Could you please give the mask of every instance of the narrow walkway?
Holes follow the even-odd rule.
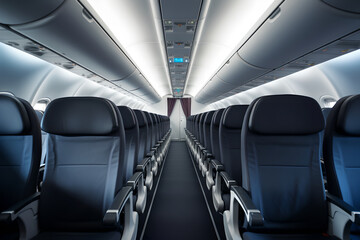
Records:
[[[171,142],[171,144],[162,174],[143,238],[145,240],[160,240],[164,239],[169,240],[185,239],[190,240],[197,240],[204,239],[208,240],[217,239],[215,231],[195,172],[185,142]]]

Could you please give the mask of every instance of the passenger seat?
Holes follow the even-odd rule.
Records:
[[[342,98],[337,102],[328,115],[324,138],[324,161],[327,174],[328,186],[328,196],[333,203],[344,206],[344,211],[333,205],[332,204],[330,209],[331,223],[335,226],[345,226],[346,229],[336,228],[334,234],[341,236],[348,237],[352,239],[360,239],[360,229],[359,225],[360,221],[360,191],[359,191],[360,177],[360,95],[355,95]]]
[[[133,110],[126,106],[118,106],[123,122],[125,133],[125,159],[123,163],[124,174],[125,178],[124,177],[123,185],[130,181],[129,186],[132,186],[134,193],[136,192],[136,209],[139,213],[143,213],[146,205],[147,191],[144,180],[143,171],[144,168],[139,171],[136,170],[139,151],[139,127],[137,119]]]
[[[320,164],[320,135],[324,127],[324,120],[318,103],[313,99],[308,97],[295,95],[275,95],[261,97],[253,101],[249,107],[244,119],[241,136],[241,149],[242,175],[242,186],[231,186],[230,210],[224,212],[224,225],[227,238],[232,239],[256,240],[261,239],[330,239],[328,228],[328,203],[326,199]]]
[[[36,188],[38,172],[40,164],[41,152],[41,134],[39,122],[35,112],[30,104],[26,101],[11,95],[2,93],[0,96],[0,186],[0,211],[2,216],[18,206],[22,202],[36,193]],[[2,220],[0,223],[0,239],[10,239],[17,238],[17,223],[5,224]]]
[[[221,160],[221,165],[219,166],[217,162],[213,161],[212,166],[216,172],[215,184],[212,188],[212,195],[215,211],[222,212],[229,209],[230,201],[230,189],[232,185],[241,184],[242,182],[241,167],[241,132],[243,121],[248,105],[233,105],[225,109],[219,125],[219,140]]]
[[[53,100],[48,106],[44,114],[41,126],[44,131],[48,133],[47,146],[48,148],[44,179],[41,194],[34,197],[20,208],[16,209],[2,217],[13,221],[20,220],[24,226],[20,233],[22,238],[35,240],[46,239],[135,239],[137,230],[138,214],[133,210],[132,187],[123,185],[123,169],[121,164],[124,160],[125,152],[125,140],[123,122],[117,107],[110,101],[106,99],[93,97],[68,97]],[[125,219],[124,223],[120,219]]]

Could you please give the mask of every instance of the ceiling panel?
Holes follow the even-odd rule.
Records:
[[[187,75],[190,58],[193,45],[195,31],[197,26],[202,0],[184,0],[180,1],[176,0],[160,0],[165,42],[167,53],[170,78],[174,97],[182,97],[184,92],[185,80]]]

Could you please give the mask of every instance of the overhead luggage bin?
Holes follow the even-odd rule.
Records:
[[[222,80],[227,83],[237,85],[241,85],[247,83],[248,81],[260,76],[264,74],[270,70],[268,69],[260,68],[250,64],[246,62],[236,53],[230,59],[227,64],[224,65],[222,69],[218,72],[217,76]]]
[[[0,4],[1,9],[8,9],[7,15],[11,15],[13,11],[14,21],[2,21],[0,16],[0,23],[7,24],[11,29],[32,40],[44,46],[59,55],[107,80],[112,82],[117,85],[117,81],[123,80],[121,87],[127,91],[131,91],[137,89],[144,91],[142,95],[148,95],[151,102],[158,102],[161,98],[140,73],[129,59],[120,48],[95,20],[91,15],[81,4],[76,1],[56,1],[59,5],[43,3],[45,1],[34,1],[29,9],[40,8],[39,12],[34,11],[33,17],[17,20],[15,16],[25,7],[20,4],[17,5],[4,3]],[[127,78],[133,74],[135,75],[127,81]],[[150,87],[142,87],[146,85]]]
[[[12,0],[5,0],[1,2],[0,15],[0,23],[5,24],[13,25],[18,24],[22,24],[38,20],[46,16],[57,9],[62,3],[63,5],[64,0],[50,0],[52,1],[44,0],[34,0],[30,1]]]
[[[270,69],[259,68],[255,66],[246,63],[236,52],[225,65],[220,70],[217,74],[200,92],[195,99],[201,103],[206,103],[210,99],[224,94],[232,90],[241,85],[245,84],[250,81],[270,71]]]
[[[271,15],[254,35],[242,46],[238,52],[241,58],[250,64],[261,68],[274,69],[319,48],[345,36],[359,29],[360,27],[360,15],[355,13],[340,10],[325,3],[322,1],[306,0],[304,1],[286,1]],[[352,7],[355,9],[359,7],[360,3],[353,1]]]
[[[108,80],[117,80],[122,79],[130,75],[136,69],[126,56],[122,53],[120,49],[103,30],[86,10],[76,1],[66,1],[62,6],[42,19],[26,24],[10,26],[14,30],[40,43],[61,55],[62,55],[103,77]]]

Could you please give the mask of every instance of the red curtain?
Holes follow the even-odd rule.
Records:
[[[185,116],[187,117],[191,115],[191,98],[180,98],[181,105]],[[177,98],[167,98],[168,113],[167,111],[167,114],[169,118],[174,108]]]
[[[167,115],[169,118],[173,110],[177,99],[175,98],[167,98],[167,105],[168,107],[167,111]]]
[[[180,100],[183,111],[186,117],[189,117],[191,114],[191,98],[181,98]]]

